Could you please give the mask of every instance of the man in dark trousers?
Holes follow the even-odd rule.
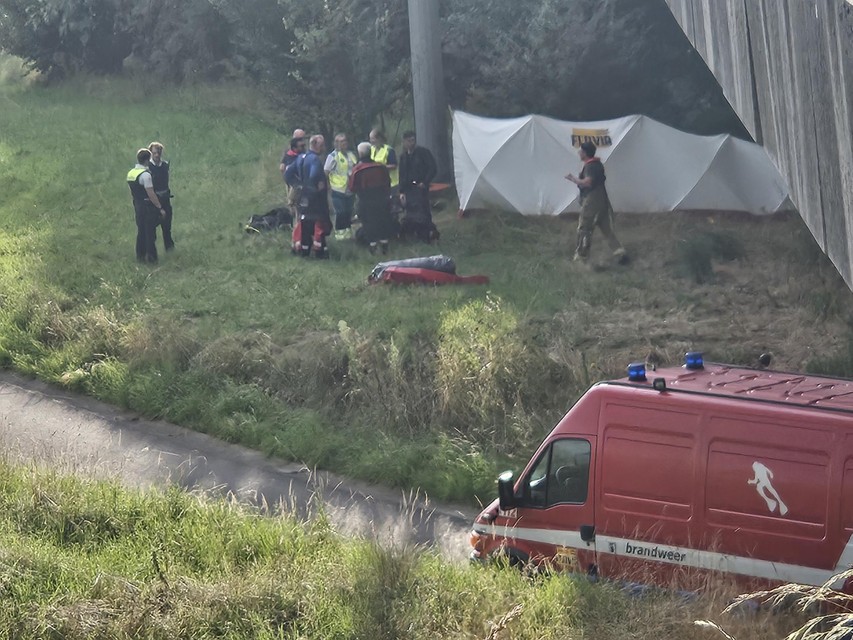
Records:
[[[361,227],[355,238],[368,244],[370,252],[375,253],[378,246],[385,255],[388,251],[390,238],[396,233],[396,224],[391,211],[391,178],[386,165],[371,160],[371,144],[363,141],[357,147],[359,159],[349,179],[349,189],[356,197],[355,211],[361,223]]]
[[[290,142],[290,147],[283,154],[280,164],[280,171],[284,179],[287,167],[295,162],[298,157],[306,151],[307,142],[305,130],[298,128],[293,131],[293,135]],[[286,198],[287,208],[291,215],[295,227],[298,220],[298,204],[300,197],[300,187],[288,185],[286,181]],[[286,220],[280,219],[278,223],[283,224]]]
[[[151,154],[149,168],[153,181],[153,188],[165,212],[160,222],[165,250],[170,251],[174,249],[174,243],[171,232],[173,213],[171,201],[171,194],[169,184],[169,173],[170,167],[169,162],[162,159],[164,148],[161,142],[154,141],[147,146]]]
[[[299,224],[301,228],[300,250],[299,254],[304,257],[310,257],[312,250],[315,258],[329,258],[326,243],[326,237],[331,231],[331,226],[328,197],[328,187],[324,170],[324,161],[322,157],[325,152],[325,141],[323,135],[313,135],[309,141],[309,151],[301,156],[286,169],[285,178],[289,185],[301,184],[301,197],[299,203]]]
[[[132,196],[137,228],[136,249],[137,262],[156,263],[158,259],[156,245],[156,228],[166,213],[154,189],[152,176],[149,170],[149,164],[151,157],[151,152],[147,149],[140,149],[137,153],[137,164],[127,173],[127,180]]]
[[[583,167],[578,177],[568,173],[565,178],[577,185],[580,193],[580,210],[576,251],[574,255],[574,261],[588,262],[593,232],[596,226],[600,228],[608,242],[615,258],[621,264],[626,264],[629,260],[628,254],[617,238],[613,229],[613,211],[605,185],[606,177],[602,161],[595,156],[597,148],[592,142],[584,142],[580,144],[579,154]]]
[[[400,157],[399,166],[401,200],[405,213],[401,224],[403,236],[412,235],[427,243],[433,240],[435,229],[432,219],[429,197],[429,189],[438,169],[432,153],[426,148],[417,145],[416,134],[412,130],[403,133],[403,152]]]

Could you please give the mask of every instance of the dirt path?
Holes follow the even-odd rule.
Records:
[[[446,557],[462,561],[467,555],[467,535],[475,510],[437,506],[420,497],[357,483],[323,472],[312,472],[302,466],[267,458],[263,454],[161,421],[149,421],[97,401],[0,371],[0,443],[9,461],[51,466],[65,472],[112,478],[130,487],[164,486],[173,482],[185,488],[231,492],[248,501],[276,504],[281,500],[302,514],[308,513],[320,495],[334,527],[346,535],[375,537],[388,544],[432,544]]]

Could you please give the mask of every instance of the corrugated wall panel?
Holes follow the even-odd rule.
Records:
[[[849,286],[853,289],[853,59],[853,7],[845,0],[666,0],[679,23],[720,83],[727,98],[757,141],[763,143],[789,182],[793,199],[810,230]]]

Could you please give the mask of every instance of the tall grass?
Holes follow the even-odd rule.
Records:
[[[18,82],[0,83],[0,180],[0,365],[124,406],[295,460],[390,485],[425,489],[434,499],[490,499],[497,469],[521,464],[552,425],[592,381],[621,374],[626,363],[646,356],[674,362],[686,348],[703,348],[712,359],[744,361],[771,350],[778,365],[793,370],[830,361],[842,346],[853,300],[797,218],[749,219],[707,215],[623,216],[617,221],[634,259],[629,269],[603,263],[606,255],[598,238],[592,248],[601,268],[584,272],[568,261],[574,235],[572,220],[484,212],[457,222],[449,206],[436,219],[442,231],[441,247],[393,244],[391,259],[442,252],[455,257],[460,273],[486,273],[492,278],[489,287],[389,287],[365,283],[376,259],[351,243],[332,243],[332,260],[316,263],[291,257],[286,233],[249,236],[241,230],[248,216],[282,204],[283,191],[277,165],[290,123],[287,114],[275,114],[256,93],[240,85],[163,87],[142,76],[122,79],[80,78],[55,86]],[[176,250],[151,269],[133,260],[135,228],[124,178],[138,148],[153,139],[164,141],[173,172]],[[682,249],[695,238],[720,238],[702,263],[703,282],[692,276]],[[747,233],[752,240],[730,255],[725,252]]]
[[[785,584],[770,590],[759,591],[743,594],[732,600],[723,610],[723,614],[737,614],[746,609],[754,611],[758,608],[768,612],[786,614],[797,613],[803,621],[785,636],[783,640],[849,640],[853,635],[853,595],[838,590],[840,585],[847,586],[853,575],[853,570],[847,570],[833,577],[823,585],[813,586],[794,584]],[[736,640],[736,637],[727,631],[724,626],[710,620],[697,620],[697,626],[713,629],[728,640]]]
[[[102,638],[164,640],[231,638],[472,638],[546,638],[593,637],[598,639],[693,637],[692,621],[719,607],[718,601],[688,602],[661,593],[647,598],[631,597],[614,585],[597,584],[563,575],[523,576],[519,571],[451,564],[422,549],[398,546],[382,547],[368,541],[344,540],[333,531],[321,511],[310,521],[301,521],[277,508],[261,510],[178,490],[138,492],[120,489],[117,485],[0,463],[0,637],[22,640]],[[758,617],[734,622],[733,631],[760,640],[796,622]]]

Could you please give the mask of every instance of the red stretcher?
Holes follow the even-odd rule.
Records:
[[[424,268],[396,266],[388,266],[377,278],[368,280],[372,283],[382,282],[396,284],[430,284],[434,285],[449,284],[468,284],[481,285],[489,283],[489,278],[483,275],[461,276],[451,273]]]

